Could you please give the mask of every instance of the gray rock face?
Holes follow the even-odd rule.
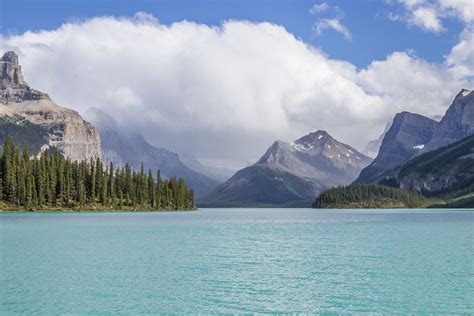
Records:
[[[427,152],[452,143],[474,134],[474,91],[471,91],[463,89],[456,97],[439,123],[433,134],[432,138],[425,147],[422,152]]]
[[[83,119],[78,112],[65,108],[59,106],[53,102],[47,94],[30,88],[24,80],[18,60],[17,55],[13,52],[8,52],[3,55],[0,65],[2,71],[0,95],[1,93],[0,105],[8,109],[9,113],[14,113],[24,117],[29,121],[46,129],[49,135],[48,141],[48,145],[55,147],[66,157],[75,161],[100,157],[100,138],[94,126]]]
[[[324,131],[318,131],[309,134],[291,143],[276,141],[259,160],[255,165],[242,169],[203,200],[203,205],[216,207],[221,206],[308,206],[318,193],[332,186],[348,184],[354,180],[362,169],[370,163],[370,159],[353,148],[337,141]]]
[[[194,190],[197,199],[207,194],[219,185],[219,182],[191,169],[181,162],[179,155],[164,148],[158,148],[150,144],[139,134],[127,132],[125,133],[120,133],[119,128],[116,122],[112,117],[100,110],[95,108],[91,108],[85,113],[86,118],[94,123],[99,132],[101,139],[102,160],[106,163],[112,162],[115,167],[121,167],[128,163],[136,170],[140,170],[142,161],[146,169],[150,169],[155,173],[159,169],[162,177],[168,178],[173,176],[184,178],[188,186]]]
[[[394,119],[391,127],[384,137],[377,157],[370,165],[361,172],[355,183],[360,183],[377,182],[384,173],[410,159],[419,155],[439,148],[457,141],[474,134],[474,92],[463,89],[456,97],[439,123],[422,115],[405,112],[397,114]]]
[[[384,136],[380,150],[377,156],[371,164],[362,171],[355,182],[360,183],[371,182],[387,170],[414,156],[418,152],[422,150],[432,137],[437,122],[421,115],[407,112],[403,112],[396,115],[390,128]]]

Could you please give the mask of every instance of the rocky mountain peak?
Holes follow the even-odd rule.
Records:
[[[78,112],[58,105],[52,101],[48,94],[30,88],[23,77],[21,67],[18,56],[15,52],[11,51],[5,53],[0,60],[1,73],[0,100],[0,115],[18,115],[32,123],[40,126],[46,130],[48,134],[48,142],[47,146],[55,147],[67,158],[77,161],[100,157],[100,140],[99,135],[93,125],[83,119]]]
[[[461,89],[461,90],[456,97],[456,99],[458,98],[470,96],[469,95],[474,91],[466,89]]]
[[[388,169],[393,167],[420,152],[430,140],[438,123],[431,119],[421,115],[404,111],[400,113],[396,114],[390,127],[383,138],[379,153],[372,163],[361,172],[356,182],[360,183],[369,182],[381,174]]]
[[[312,132],[294,141],[295,144],[313,144],[325,142],[329,140],[334,140],[326,131],[322,130],[319,130],[315,132]]]
[[[456,95],[454,100],[439,123],[438,126],[434,132],[433,137],[424,149],[425,152],[444,146],[474,134],[474,91],[463,89]]]
[[[0,62],[1,74],[0,99],[0,103],[6,104],[13,103],[18,103],[24,101],[31,100],[50,99],[47,94],[30,88],[24,80],[19,59],[16,53],[12,51],[4,53]]]
[[[9,87],[16,88],[26,87],[26,83],[23,78],[21,67],[18,61],[18,57],[15,52],[9,51],[3,55],[1,61],[0,60],[1,66],[1,76],[2,90]]]
[[[18,58],[17,54],[13,51],[8,51],[10,52],[7,52],[3,55],[2,60],[3,62],[7,62],[12,64],[14,65],[18,65]]]

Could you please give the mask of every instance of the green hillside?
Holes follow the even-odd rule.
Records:
[[[6,116],[0,117],[0,146],[1,148],[7,136],[11,136],[15,144],[21,145],[27,143],[31,153],[38,153],[43,145],[48,144],[48,133],[44,128],[38,125],[31,123],[21,116],[17,115],[12,116]]]

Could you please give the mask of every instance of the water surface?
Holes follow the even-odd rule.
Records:
[[[417,211],[383,210],[239,209],[206,209],[197,212],[167,213],[0,213],[0,314],[17,313],[55,314],[114,313],[137,314],[168,312],[196,313],[297,312],[474,313],[474,211],[432,210]]]

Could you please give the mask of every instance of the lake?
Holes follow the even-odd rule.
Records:
[[[130,314],[177,313],[231,313],[324,312],[347,313],[371,312],[390,313],[474,313],[474,212],[446,210],[323,210],[301,209],[205,209],[196,212],[168,213],[0,213],[0,314],[19,313],[53,314],[116,313]]]

